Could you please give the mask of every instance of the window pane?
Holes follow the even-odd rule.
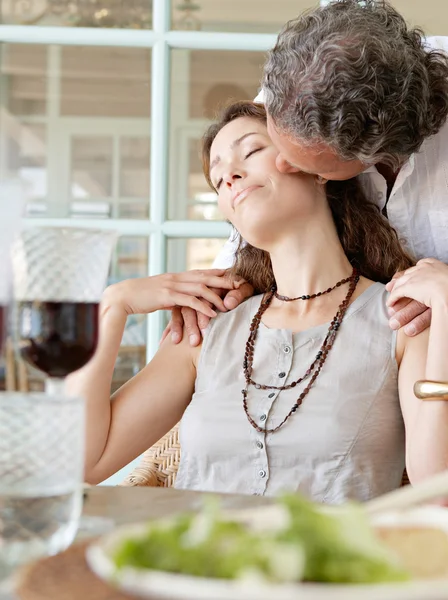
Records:
[[[60,111],[62,116],[93,116],[124,118],[126,117],[148,119],[150,115],[150,87],[151,53],[148,49],[96,47],[73,47],[67,46],[61,48],[61,100]]]
[[[136,138],[126,137],[122,137],[120,147],[120,164],[121,168],[120,175],[120,192],[122,196],[127,196],[136,198],[141,197],[148,197],[149,193],[149,172],[150,148],[150,141],[149,137]]]
[[[7,24],[85,27],[120,28],[150,29],[152,25],[152,0],[73,0],[69,2],[65,0],[0,0],[0,24]]]
[[[133,315],[128,318],[115,368],[112,387],[112,391],[116,390],[145,366],[146,362],[146,315]],[[126,279],[146,276],[148,272],[148,238],[141,236],[122,236],[118,241],[117,247],[109,280],[110,284]]]
[[[28,190],[27,215],[35,217],[71,217],[145,219],[149,218],[150,112],[151,51],[146,49],[132,48],[33,46],[14,44],[0,44],[0,179],[18,176],[25,182]],[[50,71],[50,65],[60,65],[60,69]]]
[[[424,2],[411,2],[408,0],[391,0],[392,4],[403,16],[411,25],[422,27],[427,35],[439,35],[444,36],[448,35],[448,12],[446,8],[446,3],[442,0],[428,0]]]
[[[211,123],[220,107],[233,100],[253,99],[257,94],[265,57],[263,52],[172,50],[171,97],[171,138],[169,180],[169,219],[223,220],[218,208],[215,194],[208,186],[203,175],[200,154],[200,140],[207,126]]]
[[[109,283],[114,283],[126,279],[140,277],[145,277],[148,273],[148,238],[141,236],[122,236],[118,241],[117,248]]]
[[[245,0],[226,0],[222,2],[215,0],[180,0],[172,3],[172,29],[191,30],[263,33],[278,32],[285,22],[297,16],[303,11],[320,4],[312,0]]]
[[[210,269],[216,257],[225,243],[226,239],[216,238],[193,238],[189,239],[181,238],[170,238],[167,242],[167,272],[179,272],[194,269]]]
[[[85,209],[88,213],[91,209],[92,215],[105,216],[110,216],[110,203],[106,202],[94,204],[82,202],[82,200],[90,198],[95,199],[110,198],[112,194],[112,176],[113,142],[111,137],[87,137],[76,136],[71,139],[71,177],[70,181],[71,197],[81,202],[71,202],[71,213],[74,205],[80,208],[85,205]]]
[[[5,132],[6,150],[6,170],[9,174],[19,178],[24,182],[27,196],[29,200],[28,213],[39,214],[46,209],[44,201],[47,195],[47,151],[46,128],[45,124],[35,124],[23,122],[14,124],[11,128],[7,127]]]
[[[42,116],[46,115],[47,105],[46,87],[47,71],[47,48],[42,45],[30,45],[0,44],[0,69],[1,83],[0,88],[2,92],[0,99],[6,104],[2,107],[13,115]]]

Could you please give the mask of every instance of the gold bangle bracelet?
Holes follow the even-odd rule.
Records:
[[[439,382],[423,380],[419,380],[414,385],[414,393],[416,397],[422,400],[443,400],[448,401],[448,382]]]

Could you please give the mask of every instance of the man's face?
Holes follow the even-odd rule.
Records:
[[[269,135],[279,152],[276,162],[277,169],[282,173],[286,173],[301,172],[318,175],[327,180],[347,180],[357,175],[366,169],[366,165],[358,160],[345,161],[341,159],[327,146],[323,144],[312,146],[303,146],[293,141],[284,134],[279,133],[276,129],[272,120],[268,114],[267,125]]]

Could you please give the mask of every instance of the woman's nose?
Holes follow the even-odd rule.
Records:
[[[242,174],[241,173],[236,171],[237,170],[229,170],[228,172],[224,174],[223,179],[225,183],[228,187],[232,187],[232,186],[237,180],[242,178]]]

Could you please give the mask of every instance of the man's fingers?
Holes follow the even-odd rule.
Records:
[[[419,302],[413,300],[404,307],[393,315],[389,322],[391,329],[398,329],[405,326],[409,326],[408,333],[405,328],[405,332],[409,335],[413,335],[411,324],[414,325],[416,333],[421,331],[422,329],[417,330],[417,328],[420,324],[418,321],[416,326],[416,318],[418,317],[428,310],[426,306]]]
[[[253,287],[249,283],[245,282],[238,289],[230,291],[224,298],[224,304],[227,309],[231,310],[235,308],[245,300],[253,295],[254,291]]]
[[[197,313],[197,317],[198,327],[202,336],[202,332],[207,328],[210,321],[210,318],[206,315],[202,313]],[[210,307],[213,308],[211,304],[210,305]],[[207,301],[206,304],[209,304]]]
[[[183,334],[183,329],[184,321],[180,307],[175,307],[172,309],[171,328],[171,338],[174,344],[178,344],[182,340]]]
[[[196,346],[200,343],[201,339],[201,334],[200,330],[198,326],[198,319],[196,311],[188,307],[182,308],[182,313],[186,331],[189,338],[190,346]]]
[[[197,321],[198,323],[198,327],[202,334],[203,331],[207,328],[210,321],[210,318],[205,315],[202,313],[198,313],[198,317]]]
[[[391,317],[396,313],[406,307],[412,300],[408,298],[402,298],[398,300],[397,301],[394,305],[389,307],[388,310],[389,316]]]
[[[431,320],[431,309],[426,307],[426,309],[423,313],[419,315],[410,323],[404,327],[404,331],[406,335],[410,336],[414,336],[420,333],[425,330],[430,326]]]

